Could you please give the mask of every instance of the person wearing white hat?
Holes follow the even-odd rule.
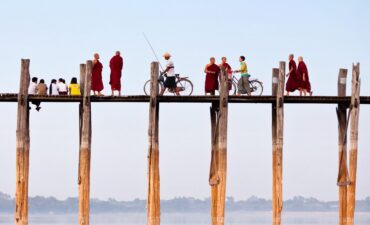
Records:
[[[163,56],[166,61],[167,61],[166,65],[166,69],[160,73],[163,74],[166,78],[166,79],[164,83],[164,88],[161,92],[160,95],[164,95],[163,94],[167,88],[171,90],[172,91],[176,92],[176,95],[179,95],[178,91],[176,87],[177,87],[176,83],[176,79],[174,67],[174,63],[170,60],[171,56],[170,53],[166,52]]]

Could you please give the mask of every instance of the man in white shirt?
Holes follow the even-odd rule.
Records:
[[[38,79],[37,77],[33,77],[28,88],[28,94],[31,95],[36,95],[37,93],[37,83]],[[40,101],[32,101],[30,102],[36,106],[36,110],[39,111],[41,109],[40,104],[41,104]]]
[[[59,95],[68,95],[68,87],[65,83],[65,80],[61,78],[59,78],[57,86],[57,88]]]
[[[29,85],[28,90],[28,94],[31,95],[35,95],[37,92],[37,83],[38,79],[37,77],[33,77],[30,84]]]
[[[170,60],[171,56],[169,53],[165,53],[163,56],[166,61],[167,61],[166,68],[161,74],[165,74],[163,75],[167,78],[166,79],[164,83],[164,88],[161,92],[160,95],[163,95],[165,91],[167,88],[171,91],[176,93],[176,95],[179,95],[179,93],[177,89],[175,72],[174,68],[174,63]]]

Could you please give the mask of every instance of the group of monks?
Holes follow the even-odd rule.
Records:
[[[123,64],[123,60],[121,56],[119,51],[116,51],[115,55],[111,58],[110,63],[110,71],[111,69],[110,77],[110,81],[109,83],[111,87],[111,95],[114,96],[114,91],[118,91],[119,97],[121,94],[121,80]],[[94,56],[92,72],[91,83],[91,89],[95,95],[99,96],[103,96],[102,91],[104,87],[102,79],[102,72],[103,66],[101,62],[99,61],[100,57],[98,53],[95,53]]]
[[[286,95],[289,96],[289,93],[294,91],[299,90],[300,94],[300,96],[304,95],[306,97],[307,93],[311,96],[312,96],[311,83],[310,85],[308,70],[302,56],[298,56],[298,68],[295,61],[294,60],[294,55],[290,53],[289,58],[289,71],[287,75],[288,79],[286,85]]]
[[[221,64],[217,66],[216,62],[215,57],[211,57],[210,59],[210,63],[205,66],[204,72],[206,73],[205,84],[205,94],[208,94],[215,95],[215,91],[219,89],[219,81],[220,67],[224,67],[228,74],[229,78],[231,78],[233,72],[230,65],[227,62],[227,58],[222,56],[221,60]],[[228,88],[231,88],[230,84]]]
[[[206,73],[205,86],[205,92],[215,96],[215,91],[219,89],[219,80],[220,68],[222,67],[226,69],[229,79],[232,79],[232,72],[240,72],[245,81],[240,79],[242,85],[238,85],[238,89],[244,89],[240,87],[245,86],[249,86],[249,76],[247,69],[244,56],[241,56],[239,60],[241,64],[241,70],[232,71],[231,67],[227,62],[227,57],[221,57],[221,64],[217,65],[214,57],[210,57],[210,63],[205,66],[204,72]],[[311,85],[309,79],[308,70],[302,56],[298,57],[298,68],[294,59],[294,54],[289,54],[289,71],[286,75],[288,78],[286,85],[286,95],[297,90],[299,90],[301,96],[306,96],[307,94],[312,95]],[[118,50],[110,61],[110,83],[112,96],[114,96],[114,92],[117,90],[120,97],[121,93],[121,80],[123,64],[123,60]],[[91,89],[96,96],[104,96],[101,92],[104,88],[102,77],[103,64],[99,60],[100,58],[98,53],[95,53],[94,56],[92,73],[91,84]],[[163,56],[169,62],[164,73],[166,73],[167,77],[166,81],[175,78],[173,62],[170,60],[171,54],[167,53]],[[239,90],[238,90],[238,94],[242,93],[250,95],[250,91],[248,87],[244,92]],[[167,88],[171,88],[170,82],[165,82]],[[231,88],[231,81],[228,88]],[[244,85],[243,82],[247,83]]]

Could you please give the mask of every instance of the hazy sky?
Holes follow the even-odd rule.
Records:
[[[1,83],[0,92],[18,92],[21,58],[31,58],[31,75],[46,79],[48,84],[52,78],[64,77],[68,81],[79,74],[79,64],[91,58],[94,52],[99,52],[104,66],[103,72],[105,87],[105,93],[109,93],[109,60],[116,50],[121,50],[124,59],[123,94],[143,94],[142,86],[149,77],[150,62],[155,60],[141,33],[146,32],[158,54],[168,51],[172,53],[177,72],[190,77],[195,85],[195,94],[203,94],[204,82],[203,67],[213,55],[219,60],[223,56],[227,56],[232,67],[238,67],[238,57],[245,54],[251,75],[264,81],[266,95],[271,93],[271,72],[280,60],[287,60],[288,54],[303,55],[310,71],[312,87],[315,95],[336,95],[338,68],[348,68],[350,78],[352,62],[361,62],[362,95],[370,95],[368,74],[370,70],[370,26],[369,1],[330,0],[326,1],[259,1],[255,0],[203,1],[70,1],[15,1],[0,2],[0,47]],[[92,107],[93,138],[92,145],[91,196],[104,199],[111,197],[122,200],[146,197],[148,104],[127,103],[94,103]],[[284,199],[290,198],[295,195],[312,196],[327,200],[336,200],[338,196],[336,183],[338,159],[337,140],[337,124],[335,105],[285,105],[284,173]],[[210,124],[208,104],[161,104],[160,109],[160,150],[161,196],[166,199],[178,196],[208,197],[210,193],[208,182],[210,159]],[[78,147],[78,104],[64,104],[42,103],[42,112],[31,111],[31,126],[30,181],[29,194],[64,198],[77,195]],[[230,104],[229,110],[227,195],[244,200],[252,195],[270,198],[272,187],[271,106],[254,104]],[[15,147],[16,103],[0,103],[0,191],[15,195]],[[360,114],[358,176],[357,197],[370,196],[370,106],[363,105]]]

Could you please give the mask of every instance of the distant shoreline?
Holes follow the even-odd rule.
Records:
[[[73,215],[78,213],[78,198],[68,198],[64,200],[59,200],[54,197],[45,197],[38,196],[29,198],[29,213],[35,215]],[[90,204],[90,208],[91,214],[99,214],[146,213],[146,200],[138,199],[130,201],[118,201],[114,199],[103,200],[95,199],[91,199]],[[184,197],[167,200],[161,200],[161,212],[166,213],[208,213],[210,210],[210,198],[202,199]],[[298,196],[291,199],[285,200],[283,204],[284,212],[338,212],[338,201],[323,201],[313,198],[307,198]],[[245,200],[236,200],[231,197],[227,197],[226,202],[226,212],[240,212],[244,213],[253,212],[271,212],[272,201],[269,199],[260,198],[253,196]],[[11,214],[14,212],[15,202],[14,198],[0,192],[0,214]],[[370,197],[363,200],[357,200],[356,205],[356,212],[370,212]]]

